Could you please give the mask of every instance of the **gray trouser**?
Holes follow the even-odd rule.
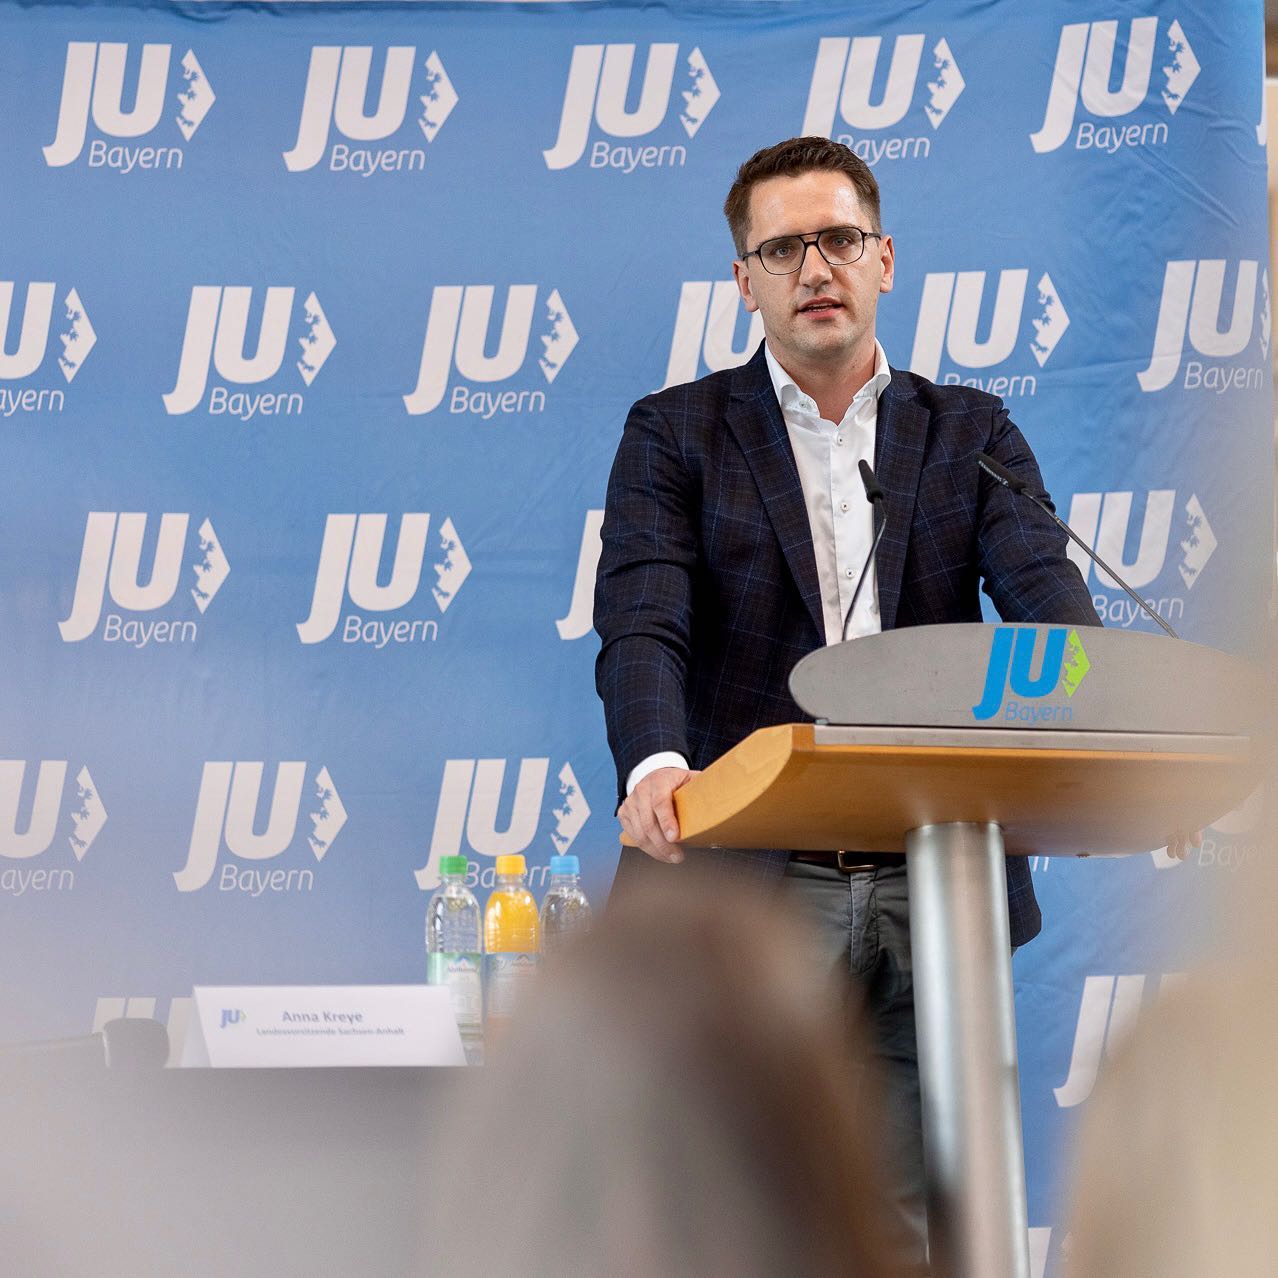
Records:
[[[821,977],[835,985],[838,998],[867,1021],[879,1060],[884,1102],[875,1144],[889,1155],[894,1184],[888,1187],[895,1217],[889,1222],[896,1251],[906,1274],[927,1274],[927,1243],[921,1109],[915,1029],[906,872],[904,866],[885,866],[849,873],[792,860],[784,873],[783,890],[810,925],[803,929],[811,944],[807,957]]]

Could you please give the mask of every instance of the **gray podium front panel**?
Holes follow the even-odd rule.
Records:
[[[799,707],[819,721],[846,725],[919,726],[986,731],[1003,729],[1246,736],[1258,731],[1263,704],[1259,671],[1240,659],[1193,643],[1137,632],[1081,627],[959,624],[898,629],[818,649],[798,663],[790,676],[790,689]]]

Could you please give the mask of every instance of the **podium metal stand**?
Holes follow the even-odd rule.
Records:
[[[1004,855],[1116,855],[1148,851],[1209,825],[1242,802],[1260,779],[1257,679],[1244,662],[1187,642],[1127,631],[973,624],[900,629],[816,650],[795,667],[789,684],[797,704],[817,722],[759,729],[675,793],[682,844],[906,853],[932,1266],[936,1278],[1029,1278],[1027,1219]]]

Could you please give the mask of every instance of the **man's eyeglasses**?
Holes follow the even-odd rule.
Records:
[[[853,264],[863,256],[866,238],[883,238],[880,233],[863,231],[858,227],[844,226],[826,229],[811,235],[788,235],[767,240],[743,255],[743,259],[756,254],[766,272],[776,275],[785,275],[799,271],[806,257],[807,248],[814,246],[828,264],[838,266]]]

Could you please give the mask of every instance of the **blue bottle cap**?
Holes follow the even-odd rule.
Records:
[[[555,875],[576,875],[580,873],[579,858],[575,855],[561,855],[550,858],[550,874]]]

